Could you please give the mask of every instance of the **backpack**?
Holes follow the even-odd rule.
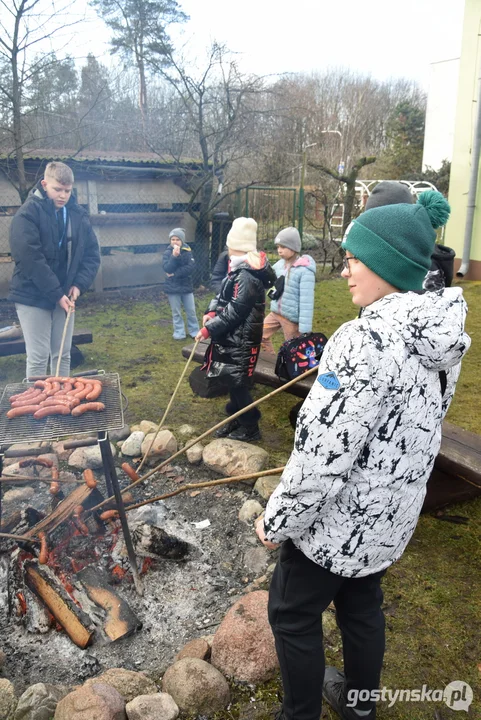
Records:
[[[299,376],[308,370],[318,365],[325,346],[327,342],[326,336],[321,333],[305,333],[295,338],[286,341],[282,344],[278,354],[275,368],[275,372],[280,380],[289,381]]]

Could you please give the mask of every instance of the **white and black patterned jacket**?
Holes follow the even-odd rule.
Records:
[[[293,450],[278,487],[269,500],[265,515],[266,538],[275,543],[290,538],[306,556],[335,574],[348,577],[369,575],[386,568],[401,556],[414,531],[422,506],[428,480],[441,442],[441,424],[453,396],[462,358],[470,346],[469,336],[464,332],[464,322],[467,309],[459,287],[419,295],[412,292],[390,294],[366,308],[362,317],[341,326],[328,342],[320,363],[318,376],[299,414]],[[442,396],[439,371],[446,371],[447,385]]]

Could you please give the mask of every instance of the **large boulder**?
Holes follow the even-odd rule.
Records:
[[[0,720],[11,720],[17,703],[14,686],[10,681],[4,678],[0,678]]]
[[[147,463],[151,464],[155,464],[160,460],[165,459],[177,452],[178,447],[177,442],[174,436],[169,430],[163,429],[158,434],[151,448],[150,448],[152,441],[155,436],[155,433],[150,433],[146,435],[141,447],[141,451],[143,456],[149,451]]]
[[[267,609],[268,595],[267,591],[255,591],[240,598],[229,610],[214,636],[211,659],[212,664],[224,674],[238,681],[257,683],[267,681],[274,676],[278,668],[278,664],[273,635],[268,620]]]
[[[207,465],[224,476],[230,477],[259,472],[267,466],[269,457],[267,452],[262,448],[243,442],[221,438],[211,442],[203,449],[203,461]]]
[[[242,506],[238,514],[238,519],[243,522],[247,522],[248,523],[261,515],[264,509],[260,503],[257,500],[249,499]]]
[[[86,681],[84,687],[100,682],[109,685],[117,690],[127,703],[140,695],[150,695],[158,692],[156,684],[142,672],[137,672],[122,668],[110,668],[103,673]]]
[[[254,489],[263,499],[268,500],[273,492],[277,487],[280,481],[281,477],[280,475],[272,475],[268,476],[263,476],[257,479],[255,484]]]
[[[181,711],[197,714],[212,714],[225,708],[230,703],[230,691],[227,681],[219,671],[203,660],[186,657],[170,666],[165,673],[162,682],[162,690],[171,695]]]
[[[154,695],[142,695],[137,697],[126,705],[126,709],[128,720],[176,720],[179,714],[179,708],[171,696],[166,693],[158,693]]]
[[[197,658],[205,661],[210,656],[210,646],[205,638],[197,638],[187,643],[179,652],[175,658],[176,662],[184,658],[184,657]]]
[[[87,447],[82,447],[75,449],[69,457],[68,464],[72,467],[83,470],[88,468],[93,470],[102,468],[103,464],[100,447],[98,445]],[[115,446],[111,443],[112,456],[115,456],[117,452]]]
[[[123,455],[131,457],[138,457],[141,453],[142,443],[145,437],[145,433],[141,431],[133,431],[129,436],[123,443],[121,447],[121,451]]]
[[[53,717],[58,703],[69,693],[69,689],[65,687],[42,683],[37,683],[27,688],[27,690],[20,696],[13,720],[49,720]]]
[[[112,686],[101,683],[93,683],[87,686],[83,686],[69,694],[58,703],[53,720],[126,720],[125,705],[124,699]]]

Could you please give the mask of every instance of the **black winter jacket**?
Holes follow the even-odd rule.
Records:
[[[10,229],[10,247],[15,266],[8,297],[10,301],[26,305],[52,310],[63,295],[67,293],[71,286],[77,286],[82,293],[89,288],[95,278],[100,262],[100,255],[98,242],[89,220],[88,213],[78,205],[72,194],[66,206],[67,214],[68,267],[65,281],[62,286],[58,276],[61,272],[61,252],[59,248],[59,233],[54,202],[48,198],[39,182],[13,218]]]
[[[210,287],[217,293],[219,293],[223,282],[228,273],[229,260],[228,251],[224,251],[219,255],[210,277]]]
[[[230,272],[224,280],[219,294],[211,301],[207,313],[216,312],[214,317],[205,324],[212,341],[206,353],[205,362],[208,377],[228,377],[232,386],[250,384],[256,365],[262,340],[266,290],[275,282],[276,276],[264,253],[252,253],[250,259],[253,264],[257,260],[259,266],[255,267],[247,262],[242,263]]]
[[[173,275],[173,277],[166,277],[163,290],[167,294],[187,294],[193,292],[193,287],[192,276],[195,263],[193,258],[191,249],[187,243],[182,243],[180,250],[180,255],[177,257],[173,256],[173,247],[169,246],[163,254],[162,265],[164,272]]]

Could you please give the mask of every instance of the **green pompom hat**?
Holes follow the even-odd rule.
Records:
[[[351,223],[345,234],[342,246],[379,276],[401,291],[418,290],[422,289],[424,279],[431,266],[431,259],[436,237],[435,229],[446,223],[450,213],[450,206],[441,193],[434,191],[421,192],[416,204],[399,204],[377,207],[367,211]]]

